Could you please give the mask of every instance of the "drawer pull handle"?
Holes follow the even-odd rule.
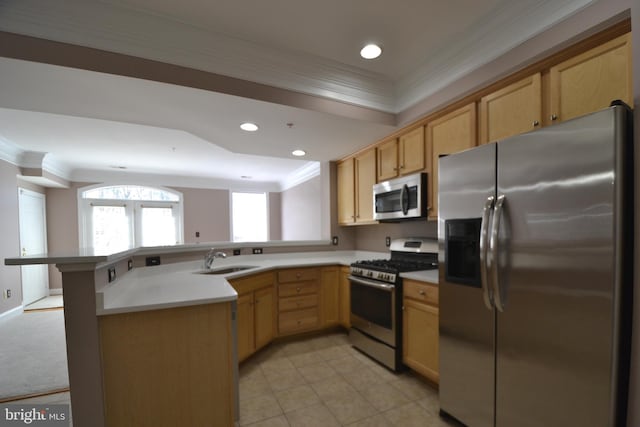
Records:
[[[300,279],[299,278],[301,277],[301,273],[296,273],[296,278]]]
[[[420,290],[419,293],[421,296],[427,295],[426,294],[424,290]]]
[[[300,287],[297,287],[296,290],[298,293],[301,291]]]
[[[299,319],[297,322],[298,326],[299,325],[302,323]]]

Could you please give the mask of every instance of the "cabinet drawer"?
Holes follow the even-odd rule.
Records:
[[[318,286],[316,282],[302,282],[300,283],[296,283],[280,284],[278,288],[280,297],[285,297],[310,294],[317,293],[318,289]]]
[[[319,275],[317,269],[313,268],[301,268],[299,269],[292,269],[282,270],[278,272],[278,282],[281,283],[296,282],[305,281],[309,281],[317,279]]]
[[[438,306],[439,302],[439,290],[437,286],[421,282],[406,280],[403,283],[404,295],[406,298],[410,298],[430,304]]]
[[[312,294],[301,296],[295,297],[279,298],[279,311],[288,311],[302,309],[306,308],[317,307],[318,303],[318,294]]]
[[[284,334],[317,328],[319,322],[318,312],[317,308],[312,308],[310,309],[298,310],[279,314],[279,330],[280,334]]]

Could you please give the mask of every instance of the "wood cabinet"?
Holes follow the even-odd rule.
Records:
[[[350,318],[350,283],[348,277],[350,274],[350,268],[344,266],[340,268],[339,279],[339,319],[340,325],[348,329],[351,327]]]
[[[233,374],[232,341],[231,337],[232,317],[231,303],[227,302],[102,316],[98,317],[104,396],[104,426],[144,425],[198,425],[233,426],[235,393]]]
[[[356,184],[355,177],[355,160],[351,158],[337,164],[337,197],[338,219],[338,224],[351,224],[355,222],[355,188]]]
[[[360,224],[373,223],[373,193],[372,188],[376,181],[376,149],[372,149],[337,164],[337,169],[338,217],[338,222],[343,225]]]
[[[476,107],[475,103],[471,103],[463,107],[428,123],[426,127],[427,149],[429,154],[430,162],[428,181],[429,190],[428,193],[428,219],[437,219],[438,211],[438,159],[443,155],[455,153],[475,146],[477,141],[476,130]]]
[[[439,330],[438,287],[434,284],[404,279],[403,284],[404,293],[403,300],[403,363],[432,381],[439,383]]]
[[[549,74],[549,115],[546,119],[545,123],[559,122],[608,107],[613,100],[619,99],[633,107],[632,74],[631,35],[628,33],[567,60],[551,68]]]
[[[273,340],[276,334],[276,298],[273,273],[269,272],[241,278],[229,280],[231,284],[238,293],[237,310],[237,324],[238,360],[242,361]]]
[[[420,126],[401,135],[399,138],[391,140],[382,144],[378,147],[377,166],[378,169],[377,180],[379,182],[400,176],[422,171],[426,168],[425,145],[424,126]]]
[[[541,126],[542,116],[542,104],[541,73],[536,73],[532,75],[498,90],[481,98],[479,106],[479,136],[481,144],[495,141],[536,129]]]
[[[319,284],[320,274],[318,268],[292,268],[278,271],[278,329],[279,335],[288,335],[316,329],[320,326],[319,300],[320,288]]]
[[[340,295],[339,290],[340,281],[339,272],[339,267],[335,266],[321,268],[320,293],[320,318],[322,327],[328,327],[338,325],[340,321],[339,302]]]

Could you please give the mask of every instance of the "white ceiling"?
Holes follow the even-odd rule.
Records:
[[[36,0],[5,0],[0,3],[0,30],[162,61],[393,114],[398,113],[592,2],[588,0],[454,0],[442,1],[328,0],[321,2],[305,0],[237,1],[185,0],[70,0],[63,2],[43,2]],[[126,172],[237,181],[241,175],[250,175],[254,184],[283,182],[311,162],[337,159],[391,133],[396,128],[383,120],[360,120],[337,111],[298,108],[292,104],[270,102],[138,79],[4,58],[0,58],[0,140],[24,150],[50,152],[70,180],[98,178],[101,170],[112,179],[115,166],[126,166]],[[362,44],[373,41],[383,45],[383,57],[370,62],[357,56]],[[254,121],[261,127],[257,133],[243,133],[237,126],[244,121]],[[299,147],[309,152],[305,160],[293,160],[290,151]]]

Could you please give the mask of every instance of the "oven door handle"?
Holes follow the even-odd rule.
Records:
[[[355,283],[380,289],[388,292],[392,292],[396,289],[394,285],[386,284],[354,276],[351,275],[347,278],[351,281]]]

